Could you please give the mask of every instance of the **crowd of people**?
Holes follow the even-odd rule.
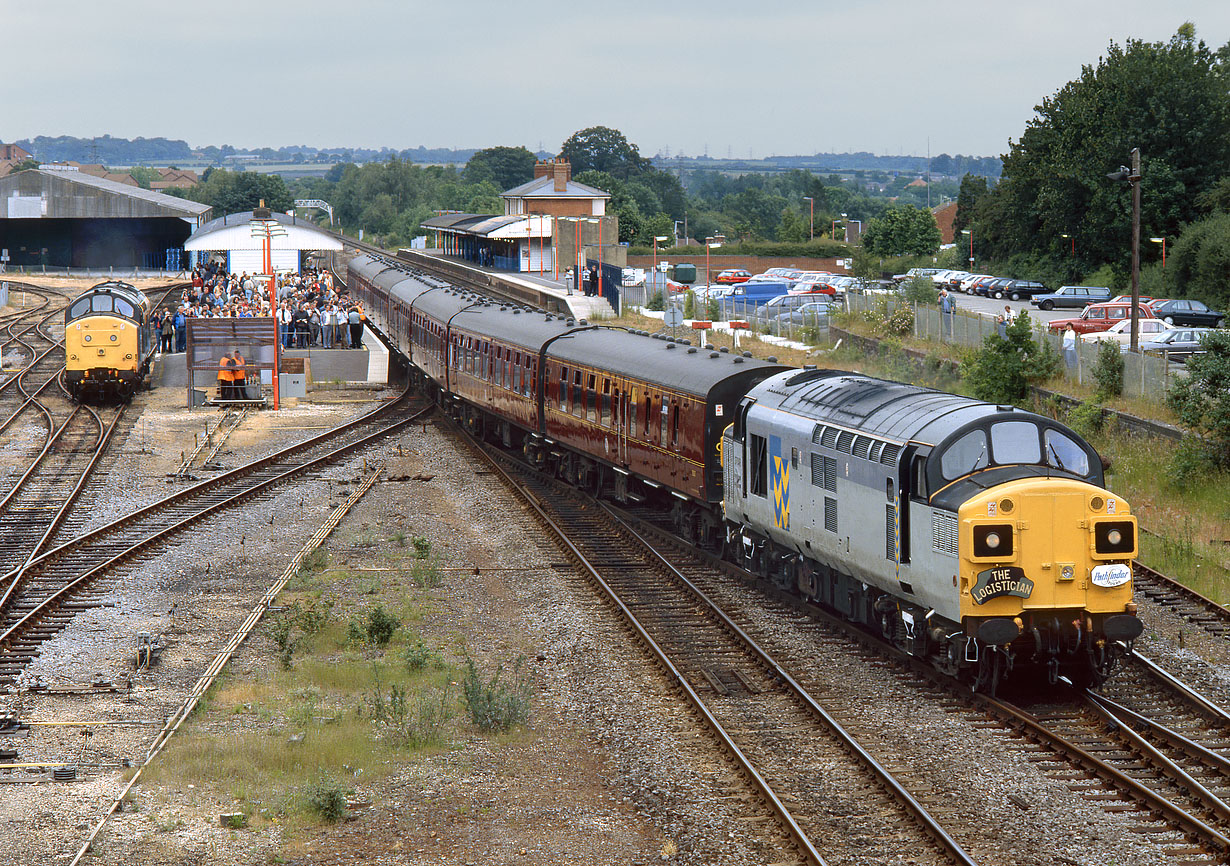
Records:
[[[216,262],[194,267],[191,286],[186,289],[174,310],[169,306],[155,312],[151,319],[151,328],[163,353],[183,353],[186,349],[187,323],[188,318],[238,318],[275,316],[279,322],[280,336],[284,348],[362,348],[363,325],[367,318],[360,303],[351,300],[345,289],[334,285],[331,272],[312,269],[295,274],[277,275],[276,310],[272,308],[266,281],[248,273],[230,274]]]

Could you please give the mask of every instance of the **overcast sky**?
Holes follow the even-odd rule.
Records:
[[[952,0],[938,4],[911,0],[709,0],[699,3],[622,0],[618,3],[382,0],[177,3],[118,0],[95,4],[1,0],[5,33],[0,93],[0,141],[55,135],[173,138],[198,146],[437,147],[525,146],[553,151],[575,130],[601,124],[619,129],[648,156],[662,152],[740,157],[866,150],[879,154],[927,154],[947,154],[1000,155],[1020,135],[1038,103],[1099,59],[1111,41],[1168,39],[1186,19],[1214,49],[1230,41],[1230,2],[1223,0],[1160,2],[1087,0]]]

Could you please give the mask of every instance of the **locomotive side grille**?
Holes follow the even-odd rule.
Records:
[[[829,497],[825,497],[824,504],[824,514],[825,530],[835,533],[838,531],[837,512],[837,503],[835,498]]]
[[[825,458],[819,454],[813,453],[810,455],[811,469],[811,482],[813,486],[820,487],[824,487],[824,462]]]
[[[823,447],[835,450],[839,432],[836,428],[830,427],[825,427],[823,434],[822,443]]]
[[[868,459],[873,462],[879,462],[881,450],[885,443],[878,440],[874,442],[868,455]]]
[[[846,453],[851,453],[851,448],[854,438],[854,434],[848,431],[842,431],[838,438],[836,450]]]
[[[823,485],[825,489],[831,492],[836,492],[837,462],[835,458],[828,457],[824,457],[824,476]]]
[[[900,450],[900,446],[890,443],[886,443],[880,455],[880,462],[887,465],[892,465],[896,463]]]
[[[886,537],[886,558],[891,561],[895,561],[896,557],[896,545],[897,541],[896,522],[896,507],[893,505],[886,505],[885,523]]]
[[[958,552],[958,527],[956,515],[939,513],[932,511],[933,549],[937,552],[944,553],[956,556]]]
[[[813,430],[812,439],[812,444],[820,444],[823,442],[823,438],[825,431],[825,426],[821,424],[817,424]]]
[[[868,457],[871,441],[867,436],[858,436],[855,440],[853,445],[852,452],[854,456],[864,459]]]

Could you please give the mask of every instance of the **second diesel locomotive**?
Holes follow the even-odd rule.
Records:
[[[1016,668],[1033,667],[1052,680],[1062,674],[1085,684],[1102,680],[1142,630],[1132,602],[1131,563],[1136,553],[1136,524],[1125,501],[1105,489],[1101,462],[1091,446],[1064,425],[1022,410],[836,371],[800,370],[627,331],[496,304],[382,260],[362,256],[351,263],[349,286],[383,320],[442,405],[476,432],[523,452],[529,459],[571,481],[620,501],[650,501],[669,509],[682,535],[713,547],[760,575],[874,628],[911,652],[990,691]]]
[[[118,281],[108,281],[95,285],[68,304],[65,316],[65,384],[74,398],[95,397],[116,397],[126,400],[147,380],[156,346],[148,327],[152,307],[147,297],[132,285]]]

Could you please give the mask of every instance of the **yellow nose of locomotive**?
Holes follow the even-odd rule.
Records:
[[[1137,525],[1126,502],[1105,490],[1072,479],[1038,479],[1009,482],[966,502],[959,510],[959,578],[962,617],[1028,617],[1032,611],[1046,611],[1049,617],[1064,611],[1075,617],[1123,613],[1132,600],[1131,565],[1137,554]]]
[[[68,370],[94,370],[99,369],[132,371],[136,368],[135,332],[129,323],[110,317],[84,320],[71,326],[66,336]]]

